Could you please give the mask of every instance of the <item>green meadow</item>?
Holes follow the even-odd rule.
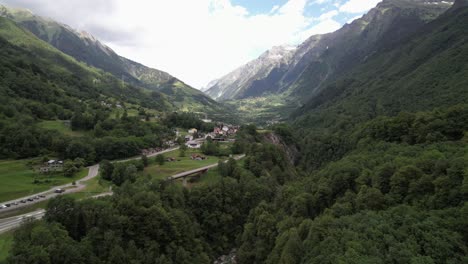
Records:
[[[169,176],[186,171],[187,171],[214,164],[218,162],[220,159],[219,157],[203,155],[199,150],[188,149],[185,154],[185,157],[179,157],[179,150],[172,151],[164,154],[164,157],[167,158],[172,157],[177,159],[173,162],[166,162],[162,165],[160,165],[155,162],[155,158],[150,159],[151,163],[144,171],[145,174],[148,174],[158,179],[165,179]],[[207,157],[207,159],[201,161],[193,160],[190,158],[192,154],[199,154],[203,156]]]
[[[83,169],[72,178],[68,178],[59,173],[46,175],[35,172],[28,164],[33,160],[0,160],[0,202],[15,199],[47,190],[54,186],[70,183],[75,180],[85,177],[88,173],[88,169]],[[33,180],[38,179],[41,183],[35,184]]]
[[[86,186],[84,190],[76,193],[69,194],[69,196],[78,199],[85,199],[90,198],[99,194],[109,192],[111,189],[111,183],[102,179],[99,175],[98,177],[93,178],[85,182],[83,182]]]
[[[65,124],[65,122],[60,120],[55,120],[53,121],[43,121],[38,124],[39,127],[45,129],[51,130],[55,130],[65,135],[66,135],[74,137],[80,137],[85,135],[85,133],[81,131],[73,131],[69,125]]]

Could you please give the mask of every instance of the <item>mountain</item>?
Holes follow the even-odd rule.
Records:
[[[101,162],[101,181],[111,180],[115,194],[111,198],[79,199],[63,195],[49,201],[44,219],[23,224],[14,233],[6,262],[10,264],[29,263],[36,259],[38,263],[220,263],[265,264],[404,263],[468,263],[468,26],[468,6],[458,0],[448,11],[389,45],[377,45],[374,51],[332,80],[327,80],[294,116],[297,120],[260,130],[254,125],[241,126],[231,149],[233,153],[245,153],[244,159],[219,163],[218,169],[210,171],[210,180],[194,176],[188,188],[180,182],[163,182],[154,180],[163,165],[152,162],[144,170],[144,162]],[[17,110],[29,115],[45,112],[29,101],[43,102],[51,112],[64,102],[57,100],[86,86],[87,77],[99,77],[100,73],[82,65],[28,34],[9,21],[0,19],[0,98],[8,97],[12,102],[0,102],[0,116],[9,118],[11,123],[29,126],[34,120],[18,118],[11,113]],[[56,140],[56,135],[38,133],[37,141],[25,140],[10,150],[18,151],[48,140],[68,155],[94,154],[107,159],[109,154],[125,153],[138,143],[133,136],[125,141],[110,141],[108,136],[89,142],[78,141],[64,147],[70,139]],[[124,116],[120,118],[111,117],[96,125],[95,131],[102,133],[105,127],[115,126],[114,136],[133,130],[137,135],[146,130],[125,125],[131,118]],[[4,118],[0,120],[0,152],[13,141],[25,137],[23,129],[5,129]],[[101,110],[102,104],[93,104],[93,97],[76,97],[69,107],[87,103],[89,108]],[[192,114],[171,117],[175,123],[192,123]],[[141,140],[152,141],[160,132],[147,128],[148,135]],[[142,123],[158,130],[160,123],[137,121]],[[315,85],[304,80],[305,87]],[[10,140],[5,140],[5,132],[9,132]],[[73,78],[70,73],[79,74],[80,78]],[[100,117],[99,111],[90,120]],[[218,153],[224,156],[228,148]],[[14,100],[22,100],[29,96],[25,103]]]
[[[206,93],[217,100],[231,99],[237,97],[260,95],[265,91],[265,87],[268,85],[265,81],[275,80],[274,76],[276,72],[280,72],[285,69],[288,68],[296,47],[286,46],[277,46],[267,51],[257,59],[248,63],[216,81],[210,82],[206,91]],[[262,84],[260,80],[265,80]],[[270,89],[269,92],[275,92]]]
[[[301,108],[295,111],[294,116],[298,118],[298,125],[306,127],[325,127],[332,128],[337,126],[350,127],[357,123],[383,115],[395,115],[403,111],[411,112],[428,111],[438,108],[444,109],[452,105],[466,103],[468,99],[468,63],[468,17],[468,9],[458,2],[454,6],[436,20],[424,25],[410,37],[396,44],[382,49],[359,63],[348,73],[343,75],[327,85]]]
[[[0,16],[0,158],[7,159],[36,157],[40,155],[49,155],[66,159],[84,158],[88,164],[104,159],[120,158],[139,154],[142,148],[158,146],[162,140],[170,134],[170,130],[154,122],[154,116],[170,109],[171,103],[157,92],[151,93],[146,89],[127,84],[123,85],[119,79],[108,73],[96,68],[90,67],[63,53],[10,20]]]
[[[295,72],[302,72],[297,77],[293,74],[292,94],[298,97],[307,99],[314,95],[327,81],[335,79],[352,69],[358,64],[380,50],[391,47],[411,36],[423,26],[437,17],[451,7],[454,1],[433,0],[429,1],[421,0],[384,0],[362,17],[345,26],[341,29],[333,33],[324,35],[321,39],[320,44],[305,54],[305,62]],[[318,53],[312,55],[310,51]]]
[[[210,81],[208,84],[202,87],[201,88],[200,90],[204,92],[206,91],[217,83],[218,79],[217,79]]]
[[[38,16],[28,10],[8,8],[0,5],[0,16],[8,18],[16,22],[24,28],[28,30],[41,39],[49,43],[61,51],[88,65],[101,69],[112,74],[118,78],[134,85],[147,88],[154,91],[162,92],[173,105],[176,108],[187,111],[208,111],[215,112],[220,111],[221,106],[206,96],[201,92],[189,86],[176,78],[165,72],[150,68],[141,64],[120,56],[89,33],[85,32],[79,32],[68,26],[52,20]]]
[[[88,66],[61,52],[47,43],[39,39],[28,31],[19,27],[12,20],[0,17],[0,39],[2,44],[0,65],[2,66],[3,95],[13,98],[25,98],[49,103],[60,100],[60,96],[73,97],[70,101],[92,99],[97,100],[101,96],[108,97],[125,102],[132,102],[156,109],[165,104],[164,98],[155,99],[150,97],[146,90],[129,85],[122,86],[120,80],[100,70]],[[26,80],[30,79],[31,83]]]
[[[255,105],[260,109],[265,108],[265,113],[272,113],[270,117],[279,112],[283,118],[289,113],[283,109],[294,109],[306,102],[331,81],[345,74],[358,64],[380,50],[393,46],[412,35],[423,26],[436,18],[450,7],[453,2],[438,0],[384,0],[362,17],[332,33],[312,36],[287,55],[278,63],[265,63],[265,56],[269,51],[253,61],[220,79],[206,93],[218,100],[234,100],[232,104],[241,105],[251,105],[250,112],[254,110]],[[258,100],[267,102],[278,101],[279,108],[275,110],[264,104],[259,107]],[[275,49],[270,53],[275,53]]]

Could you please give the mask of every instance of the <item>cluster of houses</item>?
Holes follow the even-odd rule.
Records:
[[[45,162],[39,169],[41,173],[58,172],[64,171],[63,170],[63,168],[64,162],[60,160],[50,160],[46,162]]]
[[[240,128],[239,126],[235,126],[226,124],[220,124],[216,126],[215,126],[212,132],[209,133],[205,135],[205,138],[211,137],[212,140],[218,141],[222,141],[226,140],[226,138],[234,136],[239,130]]]
[[[186,146],[189,148],[196,149],[201,148],[201,143],[197,141],[194,140],[196,135],[199,136],[198,134],[198,130],[195,128],[191,128],[193,129],[189,129],[188,132],[189,134],[185,136],[185,138]]]
[[[229,136],[234,135],[238,132],[240,128],[239,126],[227,125],[222,124],[220,125],[215,127],[213,131],[213,133],[217,134],[218,135]]]
[[[188,148],[196,149],[201,148],[201,142],[194,140],[198,137],[207,139],[209,137],[215,141],[228,141],[228,137],[229,138],[233,136],[239,131],[240,127],[226,124],[219,124],[214,127],[212,132],[206,134],[200,133],[196,128],[188,129],[188,135],[185,136],[185,141]]]

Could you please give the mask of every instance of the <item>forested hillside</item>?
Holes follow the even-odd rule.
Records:
[[[60,23],[47,18],[40,17],[27,10],[6,8],[0,4],[0,16],[5,17],[14,21],[19,25],[32,33],[37,37],[50,44],[59,50],[81,62],[114,75],[115,78],[123,80],[132,85],[146,88],[152,91],[156,91],[164,95],[168,103],[165,107],[169,110],[182,111],[196,111],[214,113],[222,112],[226,114],[225,109],[207,96],[165,72],[150,68],[141,64],[120,56],[93,36],[85,32],[79,32],[66,25]]]
[[[111,177],[118,175],[119,181],[112,197],[82,201],[60,197],[49,202],[45,220],[27,223],[15,233],[14,246],[6,263],[213,263],[219,256],[231,253],[238,263],[298,264],[303,263],[331,264],[340,263],[427,263],[442,264],[468,263],[468,38],[468,5],[466,0],[457,0],[453,8],[406,37],[384,47],[356,65],[349,73],[329,82],[320,93],[295,112],[289,123],[279,124],[260,130],[254,125],[243,125],[230,149],[233,154],[247,154],[243,160],[229,159],[226,163],[220,162],[217,171],[218,181],[203,185],[194,184],[188,188],[174,181],[156,179],[150,174],[138,177],[132,163],[119,164],[117,172],[106,162],[106,171]],[[186,116],[169,115],[167,122],[177,126],[202,124]]]
[[[5,158],[24,158],[54,152],[65,158],[84,158],[90,163],[105,156],[112,157],[137,154],[142,147],[161,144],[164,137],[170,134],[169,130],[154,123],[140,123],[140,117],[127,117],[125,105],[138,105],[143,118],[148,115],[147,111],[161,111],[166,109],[166,102],[162,95],[155,92],[151,94],[140,88],[127,85],[123,86],[120,81],[111,75],[96,69],[87,67],[55,49],[5,18],[0,18],[0,102],[0,157]],[[68,120],[72,129],[86,132],[82,137],[74,138],[55,131],[42,128],[38,124],[44,120]],[[118,109],[116,105],[121,105],[122,118],[112,117]],[[117,152],[113,150],[119,148],[119,144],[128,146]],[[95,142],[90,141],[90,138],[102,138]],[[101,153],[96,153],[94,148],[100,148]],[[157,131],[157,136],[149,136]]]
[[[468,22],[468,13],[466,9],[454,9],[420,29],[412,38],[404,40],[397,45],[390,47],[371,57],[350,72],[329,85],[300,109],[296,111],[295,116],[303,116],[301,125],[307,126],[326,127],[339,125],[344,126],[351,125],[382,115],[394,115],[401,111],[414,111],[429,110],[439,107],[446,107],[454,104],[466,102],[468,95],[468,66],[466,62],[468,55],[468,30],[466,26]]]
[[[301,107],[333,83],[347,75],[354,76],[356,68],[373,56],[396,46],[410,38],[428,23],[432,21],[451,7],[452,1],[432,0],[384,0],[362,17],[346,24],[335,32],[311,36],[295,49],[282,53],[275,52],[275,48],[268,51],[260,57],[217,81],[206,93],[218,100],[230,100],[226,102],[234,105],[250,120],[259,123],[265,120],[282,121],[287,121],[289,116],[296,108]],[[274,59],[266,60],[271,52]]]

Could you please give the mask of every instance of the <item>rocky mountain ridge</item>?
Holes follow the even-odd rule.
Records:
[[[328,81],[348,71],[357,63],[379,50],[393,45],[409,36],[426,23],[434,19],[453,5],[453,1],[433,0],[428,1],[422,0],[384,0],[362,17],[344,26],[340,29],[332,33],[312,36],[283,58],[280,63],[265,62],[265,57],[270,51],[266,52],[257,59],[250,62],[218,80],[206,93],[217,100],[241,99],[261,96],[267,94],[284,94],[305,100],[316,94],[320,87]],[[276,52],[275,47],[272,52]]]
[[[53,20],[39,16],[26,9],[16,9],[7,7],[0,5],[0,16],[10,19],[29,31],[42,40],[50,44],[64,53],[86,64],[110,73],[116,77],[128,83],[148,89],[152,91],[160,93],[173,103],[175,107],[185,111],[203,111],[207,110],[220,109],[220,105],[200,91],[191,87],[180,80],[163,71],[151,68],[121,56],[90,33],[76,30],[69,26]]]

